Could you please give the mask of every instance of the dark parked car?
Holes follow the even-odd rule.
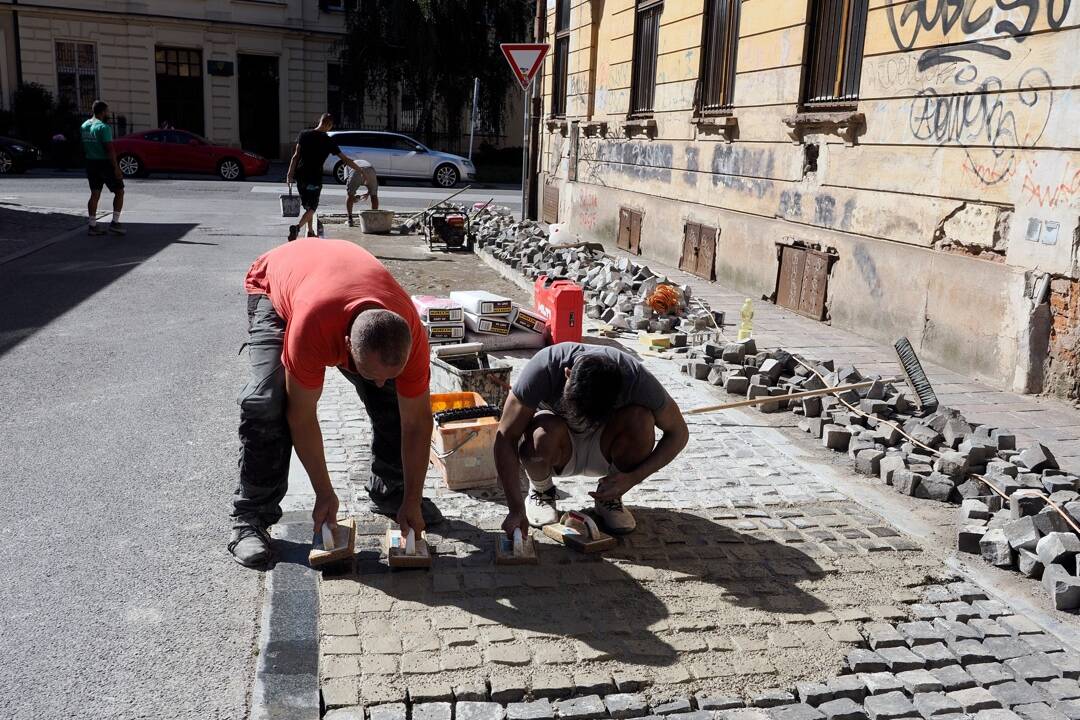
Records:
[[[0,136],[0,175],[24,172],[39,163],[42,158],[42,153],[37,147],[25,141],[14,138]]]
[[[166,171],[216,174],[226,180],[239,180],[245,177],[265,174],[269,167],[269,161],[261,156],[237,148],[215,145],[205,139],[187,131],[169,129],[144,131],[130,134],[114,140],[113,144],[121,171],[127,177],[140,176],[152,171]]]

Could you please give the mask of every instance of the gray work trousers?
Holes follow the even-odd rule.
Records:
[[[249,332],[247,345],[251,376],[238,397],[241,414],[239,429],[240,444],[239,483],[235,493],[233,514],[234,525],[256,524],[266,528],[281,518],[280,503],[286,494],[292,445],[290,432],[285,412],[286,401],[285,370],[281,360],[286,323],[275,311],[269,297],[258,294],[247,297]],[[373,497],[382,498],[403,492],[404,483],[401,456],[400,418],[394,381],[388,381],[381,388],[357,374],[342,370],[342,374],[354,385],[371,421],[373,432],[371,472],[366,488]]]

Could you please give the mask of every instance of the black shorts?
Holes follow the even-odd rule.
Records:
[[[322,188],[321,182],[297,178],[297,190],[302,206],[305,210],[317,210],[319,204]]]
[[[116,178],[113,163],[108,160],[99,160],[87,159],[86,164],[86,173],[90,188],[92,192],[99,192],[104,185],[114,194],[123,191],[124,183],[122,178]]]

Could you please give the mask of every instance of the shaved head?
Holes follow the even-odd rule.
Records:
[[[411,332],[408,324],[402,316],[385,309],[371,309],[360,312],[353,322],[349,336],[353,358],[358,366],[364,364],[365,359],[377,361],[380,365],[390,368],[402,368],[408,359],[412,343]]]

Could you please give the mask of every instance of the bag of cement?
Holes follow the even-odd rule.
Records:
[[[463,311],[461,305],[453,300],[427,295],[412,295],[411,299],[422,321],[426,323],[461,323],[463,319]]]
[[[516,305],[512,314],[512,326],[532,332],[543,334],[546,329],[546,322],[544,318],[533,311],[527,310]]]
[[[512,312],[513,304],[511,299],[481,290],[471,291],[451,291],[450,299],[460,304],[467,314],[471,313],[478,316],[507,316]]]
[[[288,186],[288,193],[279,195],[282,217],[297,217],[300,215],[301,203],[299,195],[293,195],[291,182]]]
[[[511,324],[506,317],[489,317],[466,312],[465,315],[465,324],[468,329],[473,332],[483,334],[502,335],[504,336],[509,334],[511,330]]]
[[[454,323],[425,323],[429,340],[440,341],[459,341],[464,338],[465,329],[463,323],[458,322]]]

